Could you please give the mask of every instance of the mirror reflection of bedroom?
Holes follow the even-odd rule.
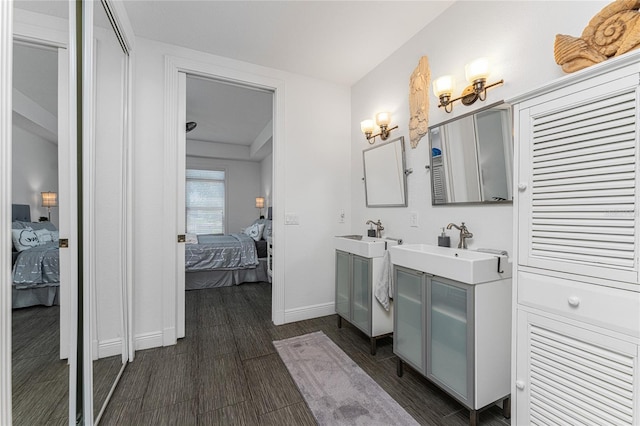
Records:
[[[186,75],[186,123],[185,224],[186,234],[185,259],[185,336],[210,340],[202,333],[215,332],[215,326],[235,315],[248,315],[247,310],[260,311],[267,318],[271,317],[271,227],[273,167],[272,142],[273,95],[270,91]],[[240,290],[252,294],[251,305],[234,290]]]
[[[16,41],[14,45],[13,84],[12,231],[13,248],[12,253],[12,338],[13,424],[43,424],[66,419],[68,415],[68,368],[60,349],[61,321],[60,264],[58,244],[59,231],[58,186],[58,49]]]

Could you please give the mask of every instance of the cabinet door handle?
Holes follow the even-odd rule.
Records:
[[[524,381],[519,380],[515,382],[516,388],[519,390],[523,390],[525,388],[525,384]]]
[[[525,183],[519,183],[518,186],[518,190],[521,192],[525,191],[527,188],[527,184]]]
[[[573,307],[578,307],[580,303],[580,299],[576,296],[572,296],[568,298],[568,304]]]

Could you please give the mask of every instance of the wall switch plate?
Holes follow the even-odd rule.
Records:
[[[338,223],[345,223],[345,213],[344,209],[340,209],[339,211],[338,218]]]
[[[418,227],[418,212],[410,212],[409,215],[409,226],[412,227]]]
[[[285,214],[285,225],[299,225],[299,215],[296,213],[289,213]]]

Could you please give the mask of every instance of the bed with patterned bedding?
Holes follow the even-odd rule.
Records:
[[[39,305],[51,306],[59,304],[59,294],[60,278],[58,238],[58,230],[52,222],[30,222],[29,205],[12,205],[12,233],[13,251],[12,286],[12,305],[13,309]]]
[[[237,285],[247,282],[270,282],[271,278],[267,272],[266,238],[271,235],[271,219],[259,219],[243,232],[226,235],[218,235],[206,234],[197,236],[185,245],[185,289],[190,290]],[[257,232],[252,232],[254,228]]]

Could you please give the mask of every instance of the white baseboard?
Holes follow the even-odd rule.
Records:
[[[285,310],[284,314],[285,318],[285,323],[287,323],[309,319],[325,316],[331,315],[335,314],[335,302],[327,303]]]
[[[103,358],[122,354],[122,342],[121,338],[115,338],[113,339],[107,340],[99,342],[97,350],[98,358]]]
[[[142,350],[154,348],[163,346],[163,333],[159,331],[155,332],[140,334],[135,336],[134,340],[134,344],[135,350]]]

